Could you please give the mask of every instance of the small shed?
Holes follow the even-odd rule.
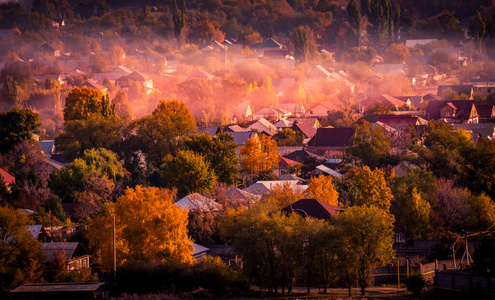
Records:
[[[109,294],[106,288],[106,284],[99,282],[92,282],[90,283],[56,283],[34,284],[24,284],[16,288],[10,292],[13,299],[19,300],[30,299],[48,300],[67,299],[75,300],[96,299],[105,299],[109,298]]]

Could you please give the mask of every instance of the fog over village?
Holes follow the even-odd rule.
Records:
[[[0,299],[186,299],[207,298],[362,299],[487,299],[495,296],[495,5],[492,0],[147,0],[37,0],[1,1],[0,6]]]

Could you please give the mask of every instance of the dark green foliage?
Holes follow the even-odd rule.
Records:
[[[413,272],[409,277],[407,280],[407,287],[410,292],[412,292],[414,297],[419,297],[423,288],[426,286],[426,282],[421,273],[417,272]]]
[[[492,235],[487,235],[482,237],[482,239],[478,246],[475,250],[473,257],[474,264],[473,271],[478,274],[484,276],[489,276],[493,277],[495,274],[495,259],[494,255],[495,251],[495,237]]]
[[[295,57],[298,61],[303,62],[307,61],[309,52],[308,39],[308,34],[305,28],[301,26],[299,26],[293,31],[294,53]]]
[[[118,277],[117,286],[118,293],[134,294],[169,293],[173,293],[177,294],[181,293],[190,292],[201,287],[217,297],[231,295],[233,294],[238,295],[249,292],[250,285],[248,280],[239,272],[231,269],[220,261],[212,258],[207,258],[206,260],[197,264],[191,265],[173,263],[147,264],[140,262],[125,264],[117,270]]]
[[[33,134],[38,132],[38,129],[41,125],[39,121],[39,115],[27,109],[18,109],[16,108],[8,112],[0,113],[0,153],[5,153],[13,148],[17,144],[25,141],[32,140]]]
[[[21,92],[22,90],[15,80],[14,80],[12,76],[8,75],[3,81],[4,85],[2,89],[2,93],[3,99],[7,108],[11,108],[15,107],[18,108],[22,108],[23,104],[23,102],[21,96]]]
[[[223,133],[221,133],[213,138],[206,134],[190,136],[185,142],[185,147],[194,152],[201,155],[209,162],[215,173],[218,177],[218,181],[225,183],[230,186],[239,183],[239,172],[238,161],[236,151],[237,146],[235,144],[231,135]]]
[[[352,30],[351,45],[359,47],[360,46],[361,24],[361,12],[355,0],[351,0],[348,4],[347,9],[348,20]]]
[[[368,19],[371,24],[368,28],[368,33],[369,33],[374,44],[379,48],[385,48],[389,34],[390,17],[391,7],[390,0],[370,0],[370,12],[368,15]]]
[[[291,128],[287,128],[275,134],[273,137],[279,147],[286,146],[302,146],[304,138],[302,132],[294,132]]]

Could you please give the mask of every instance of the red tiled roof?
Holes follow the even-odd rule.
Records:
[[[2,169],[0,169],[0,174],[3,178],[4,181],[6,185],[14,184],[15,182],[15,177],[10,174],[4,170]]]

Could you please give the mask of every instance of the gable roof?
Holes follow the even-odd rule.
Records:
[[[316,169],[333,177],[337,177],[338,178],[342,177],[342,174],[322,164],[316,167]]]
[[[40,52],[41,51],[48,52],[53,52],[57,50],[52,46],[46,43],[45,43],[39,47]]]
[[[479,104],[475,104],[476,109],[478,113],[480,119],[490,119],[492,116],[495,109],[495,106],[492,104],[484,104],[486,105]]]
[[[471,85],[440,85],[438,86],[437,95],[443,98],[445,90],[450,89],[460,95],[463,94],[467,95],[468,97],[472,97],[473,90],[473,86]]]
[[[426,111],[426,115],[429,120],[435,119],[436,120],[442,118],[441,113],[441,109],[447,105],[452,107],[456,112],[455,119],[465,120],[469,120],[472,110],[474,108],[474,100],[455,100],[451,101],[447,100],[441,100],[437,101],[432,101],[428,102],[428,106]]]
[[[454,130],[463,129],[471,133],[472,137],[475,142],[477,142],[479,137],[487,138],[488,137],[493,137],[495,134],[495,123],[473,123],[469,124],[452,124]]]
[[[28,228],[28,232],[36,239],[37,239],[40,233],[43,226],[41,224],[37,224],[35,225],[29,225]]]
[[[340,146],[344,147],[349,145],[351,137],[355,134],[355,128],[318,128],[316,133],[311,139],[308,143],[308,146],[322,146],[329,147]]]
[[[307,138],[311,138],[316,134],[317,130],[317,129],[305,123],[300,123],[298,122],[297,124],[293,124],[291,128],[292,130],[296,132],[300,132]]]
[[[305,109],[303,104],[301,103],[280,103],[274,106],[278,108],[284,110],[292,114],[301,114],[305,113]]]
[[[250,186],[243,190],[249,192],[256,195],[262,195],[269,194],[271,190],[278,186],[283,186],[284,184],[288,184],[294,191],[299,192],[303,192],[307,189],[307,185],[298,185],[299,181],[287,180],[274,180],[270,181],[259,181]]]
[[[312,77],[325,78],[329,78],[331,75],[331,73],[322,66],[321,65],[317,65],[307,73],[307,77]]]
[[[284,156],[284,157],[289,159],[300,163],[304,163],[309,157],[314,157],[318,159],[322,159],[322,158],[315,154],[303,149],[304,150],[298,150],[294,151],[291,153]]]
[[[338,212],[344,210],[338,206],[334,206],[319,200],[315,199],[302,199],[282,209],[283,213],[299,212],[303,216],[311,217],[322,220],[330,220],[331,216],[336,214]]]
[[[40,147],[44,154],[48,157],[50,157],[50,156],[54,150],[55,146],[54,145],[54,140],[43,140],[45,141],[40,141],[38,142]]]
[[[260,195],[257,195],[250,192],[239,189],[235,187],[233,187],[226,190],[223,194],[223,196],[228,200],[237,200],[243,203],[244,203],[248,204],[257,200],[260,198]]]
[[[202,134],[205,133],[211,136],[211,137],[215,137],[217,133],[221,132],[220,131],[219,127],[213,126],[209,126],[211,127],[199,127],[197,128],[198,134]]]
[[[430,93],[425,95],[424,94],[423,99],[425,102],[434,101],[442,100],[442,97],[434,94],[433,94]]]
[[[130,80],[140,82],[146,81],[148,80],[148,76],[145,75],[138,71],[135,71],[127,75],[125,75],[117,79],[117,81],[128,81]]]
[[[280,49],[283,48],[283,45],[271,38],[270,37],[267,41],[261,42],[256,44],[251,47],[253,48],[276,48]]]
[[[229,133],[234,139],[234,143],[238,146],[244,145],[253,135],[256,135],[256,132],[250,131],[244,131],[242,132],[229,132]]]
[[[15,177],[10,174],[4,170],[0,168],[0,174],[3,178],[4,181],[6,185],[14,184],[15,182]]]
[[[409,99],[412,105],[415,106],[419,106],[422,102],[423,104],[423,96],[391,96],[404,102],[405,102]]]
[[[418,117],[408,116],[378,116],[377,121],[386,124],[407,124],[411,123],[414,125],[420,125],[419,122]]]
[[[232,125],[230,125],[226,127],[225,131],[236,132],[243,132],[245,131],[244,128],[243,128],[236,124]]]
[[[270,130],[268,131],[275,130],[276,132],[277,128],[274,125],[264,118],[261,118],[255,122],[245,129],[249,131],[256,129],[260,132],[262,132],[266,130]]]
[[[178,201],[173,203],[178,207],[189,210],[198,210],[202,211],[217,210],[221,209],[221,204],[218,203],[211,199],[201,195],[197,193],[193,193],[184,197]]]
[[[286,119],[279,119],[278,121],[273,124],[276,128],[288,128],[292,127],[292,122]]]
[[[197,244],[193,242],[191,242],[191,243],[193,247],[192,252],[191,250],[191,255],[194,257],[205,253],[209,251],[210,249],[201,245]]]
[[[78,245],[78,242],[53,242],[49,243],[42,243],[40,248],[45,254],[45,262],[52,262],[56,259],[57,255],[60,255],[64,250],[66,261],[64,262],[69,262],[72,258]]]

